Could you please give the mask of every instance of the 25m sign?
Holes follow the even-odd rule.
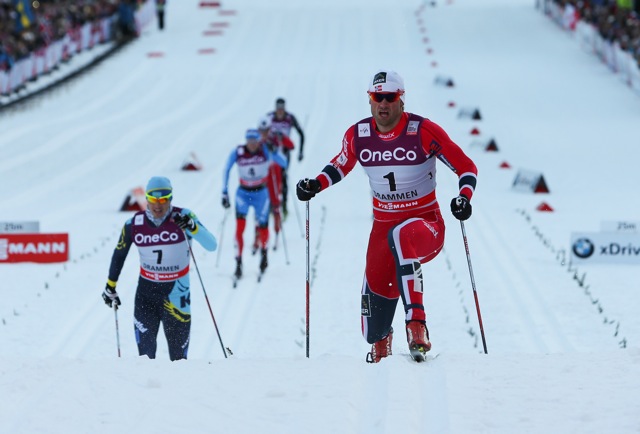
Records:
[[[41,263],[49,263],[66,262],[69,258],[69,242],[67,233],[53,234],[38,234],[8,234],[0,235],[0,263],[32,262]]]

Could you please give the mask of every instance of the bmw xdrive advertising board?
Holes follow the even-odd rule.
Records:
[[[640,234],[636,233],[616,232],[579,232],[571,234],[571,256],[574,261],[580,263],[608,263],[631,264],[640,264]]]

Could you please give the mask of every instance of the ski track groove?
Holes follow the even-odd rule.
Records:
[[[387,433],[388,418],[390,405],[389,399],[391,386],[390,379],[390,367],[379,364],[373,364],[365,369],[363,375],[365,383],[361,390],[362,394],[360,401],[365,402],[370,401],[372,397],[375,397],[376,411],[372,412],[366,412],[360,416],[360,431],[362,434],[373,433]],[[366,405],[364,408],[369,409]]]
[[[506,240],[502,230],[492,221],[482,213],[477,213],[476,217],[484,231],[474,231],[474,239],[478,240],[480,247],[476,250],[481,251],[492,252],[498,264],[511,264],[511,267],[494,267],[494,282],[502,282],[503,292],[509,296],[519,315],[518,319],[523,325],[523,330],[531,343],[542,352],[558,351],[567,352],[576,351],[573,345],[568,339],[554,314],[553,306],[549,306],[537,286],[543,283],[524,262],[520,252],[510,241]],[[491,235],[487,234],[488,230],[492,231]]]
[[[110,324],[107,324],[103,315],[96,315],[96,311],[99,306],[99,300],[100,294],[95,290],[95,296],[87,297],[83,304],[81,309],[74,309],[69,311],[74,313],[65,317],[65,321],[63,326],[59,327],[52,339],[48,341],[41,356],[48,357],[81,358],[86,354],[90,353],[89,349],[95,345],[95,337],[101,333],[113,329],[114,341],[115,339],[115,325],[113,311],[110,317]],[[119,317],[120,329],[122,329],[122,322]],[[68,339],[72,335],[75,339]],[[120,332],[122,336],[122,330]]]
[[[161,85],[153,88],[154,91],[147,94],[142,98],[120,110],[115,114],[103,117],[98,117],[82,116],[82,121],[75,127],[68,130],[60,128],[58,133],[47,139],[46,142],[27,152],[22,153],[12,158],[5,159],[0,166],[0,170],[6,170],[24,165],[25,167],[31,161],[38,159],[46,159],[51,155],[55,155],[61,148],[69,145],[69,143],[76,139],[88,136],[91,132],[103,127],[116,124],[133,115],[139,112],[152,101],[162,94],[170,85],[170,81],[166,81]],[[87,160],[96,162],[90,169],[102,166],[104,156],[101,152],[96,156],[92,151],[87,155],[92,155]],[[85,159],[85,162],[73,172],[72,176],[75,176],[77,170],[84,167],[87,163]],[[109,153],[113,153],[114,147],[109,147]],[[93,147],[84,147],[85,152]],[[39,130],[46,131],[46,129],[38,127]],[[127,141],[127,135],[126,137],[120,141]]]
[[[3,406],[8,406],[13,408],[12,414],[28,415],[33,413],[32,409],[41,408],[51,400],[50,393],[57,390],[54,383],[58,381],[57,375],[43,375],[44,378],[37,378],[38,386],[33,388],[32,382],[32,378],[27,386],[23,386],[37,391],[28,395],[22,394],[23,397],[17,402],[10,400],[3,400]],[[10,418],[7,426],[7,420],[3,421],[3,432],[17,434],[35,432],[30,426],[38,423],[39,419],[36,414],[36,417],[32,417],[26,420],[19,418]]]
[[[227,287],[220,283],[220,288],[224,291],[216,291],[217,295],[225,294],[223,297],[217,297],[215,303],[226,308],[219,313],[220,320],[216,319],[221,337],[224,345],[232,350],[233,356],[242,357],[253,353],[252,348],[248,349],[244,347],[252,342],[247,342],[247,334],[252,331],[247,328],[252,325],[245,319],[255,316],[255,306],[260,303],[262,295],[260,286],[265,284],[266,274],[261,283],[256,282],[257,273],[245,271],[243,277],[239,280],[236,288],[232,287],[231,279],[229,278]],[[224,357],[219,349],[220,343],[207,307],[204,310],[200,309],[199,316],[204,316],[206,311],[207,320],[212,330],[207,342],[203,347],[203,351],[196,354],[198,358],[219,357]],[[215,316],[216,312],[214,302],[209,297]],[[202,300],[202,304],[206,306],[206,300]],[[237,315],[240,311],[243,315]]]
[[[394,434],[401,432],[411,433],[426,432],[449,433],[449,410],[447,390],[446,372],[434,355],[429,355],[427,361],[418,364],[412,360],[408,351],[398,351],[389,358],[383,360],[378,364],[369,364],[364,367],[360,379],[361,385],[359,389],[362,394],[358,399],[365,402],[375,397],[375,411],[358,415],[358,431],[362,434],[374,433]],[[412,396],[412,409],[399,407],[405,404],[401,397],[408,394]]]
[[[80,101],[72,108],[61,113],[57,113],[56,116],[49,116],[38,121],[37,129],[47,131],[54,127],[60,130],[64,130],[68,127],[75,127],[77,123],[78,118],[98,118],[105,112],[112,112],[107,106],[112,102],[116,102],[118,109],[122,107],[121,100],[125,98],[125,94],[130,93],[130,87],[134,87],[140,81],[142,76],[148,73],[148,67],[137,68],[119,79],[116,85],[111,88],[109,92],[98,95],[98,98],[93,98],[88,101]],[[22,136],[31,135],[33,132],[34,125],[24,125],[26,126],[11,129],[5,132],[0,140],[0,149],[13,146]],[[3,167],[11,167],[17,163],[13,160],[9,159],[3,161]]]

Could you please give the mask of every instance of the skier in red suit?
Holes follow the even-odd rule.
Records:
[[[283,181],[285,170],[276,163],[274,161],[269,168],[269,174],[267,184],[271,206],[271,213],[274,218],[274,231],[276,236],[274,238],[274,251],[277,247],[282,221],[282,215],[281,211],[283,203],[284,190]],[[294,149],[294,145],[290,138],[279,133],[273,132],[270,118],[264,117],[259,121],[258,128],[261,134],[261,143],[264,143],[271,152],[280,152],[284,155]],[[257,235],[252,252],[258,251]]]
[[[372,116],[357,122],[346,131],[340,151],[316,178],[299,180],[296,190],[299,200],[308,201],[321,191],[341,181],[359,162],[368,176],[372,193],[374,221],[369,240],[364,280],[362,289],[361,320],[363,336],[373,346],[366,360],[375,363],[391,354],[393,330],[392,323],[398,301],[401,297],[404,307],[407,339],[412,358],[422,362],[431,348],[423,299],[423,266],[437,256],[443,247],[445,227],[436,196],[436,160],[440,160],[458,176],[459,193],[451,202],[452,213],[459,220],[469,219],[472,210],[470,202],[476,186],[477,170],[473,162],[440,126],[428,119],[404,111],[405,92],[403,80],[396,72],[381,70],[372,77],[368,91]]]

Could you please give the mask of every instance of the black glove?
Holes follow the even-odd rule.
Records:
[[[192,232],[196,230],[196,222],[189,215],[183,214],[176,214],[173,218],[174,222],[183,230],[188,230]]]
[[[451,204],[451,212],[455,218],[462,221],[467,220],[471,216],[472,212],[472,207],[467,197],[461,195],[452,199]]]
[[[223,193],[222,200],[222,206],[226,209],[230,208],[231,204],[230,205],[229,197],[227,193]]]
[[[296,195],[300,201],[308,201],[316,195],[321,190],[321,186],[320,182],[316,179],[310,179],[306,178],[299,181],[296,186]]]
[[[105,289],[102,294],[102,297],[105,303],[111,308],[114,302],[116,306],[120,306],[121,302],[115,288],[115,284],[113,287],[109,282],[106,285]]]
[[[298,155],[298,161],[302,161],[303,159],[303,154],[301,151]]]

